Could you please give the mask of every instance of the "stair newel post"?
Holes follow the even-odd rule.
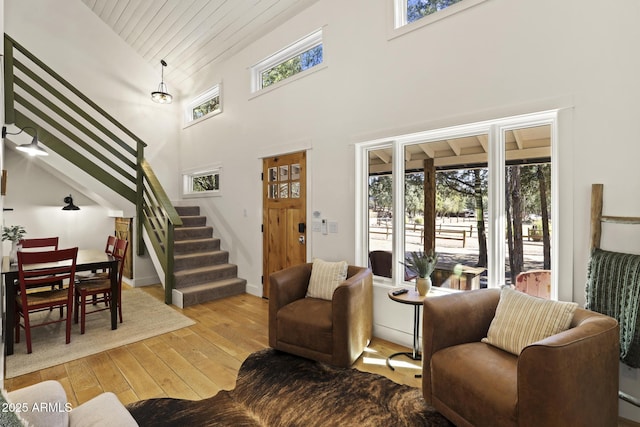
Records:
[[[5,118],[4,123],[11,124],[15,122],[14,101],[14,68],[13,45],[11,39],[5,35],[4,40],[4,83],[5,99],[4,97],[5,105]]]
[[[165,272],[165,304],[172,304],[172,291],[174,287],[174,225],[167,216],[166,221],[166,226],[167,234],[166,232],[165,253],[166,258],[165,263],[166,267]]]

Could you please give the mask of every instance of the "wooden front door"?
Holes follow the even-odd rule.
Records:
[[[306,152],[301,152],[263,159],[263,298],[269,298],[269,275],[284,268],[306,262]]]

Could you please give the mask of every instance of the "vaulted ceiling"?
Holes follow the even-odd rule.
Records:
[[[160,74],[160,60],[164,59],[168,64],[164,71],[165,80],[174,85],[178,85],[206,66],[221,61],[256,40],[262,35],[279,25],[318,0],[82,0],[94,13],[150,64],[157,67]]]

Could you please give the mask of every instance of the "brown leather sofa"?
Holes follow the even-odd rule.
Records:
[[[424,305],[423,332],[423,393],[425,400],[458,426],[554,426],[616,426],[618,417],[619,347],[618,323],[610,317],[580,308],[576,310],[569,330],[529,345],[517,356],[480,341],[487,333],[500,297],[500,291],[496,289],[481,289],[425,299]]]
[[[311,263],[294,266],[274,273],[270,277],[269,312],[269,345],[276,349],[300,356],[341,367],[351,366],[369,343],[372,335],[372,274],[370,269],[348,265],[347,279],[334,290],[332,301],[306,297],[312,267]]]

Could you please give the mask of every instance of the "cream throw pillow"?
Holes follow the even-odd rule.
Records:
[[[486,337],[482,341],[511,353],[517,355],[528,345],[568,329],[577,306],[576,302],[562,302],[533,297],[505,286],[501,291],[500,298],[494,318],[491,323]]]
[[[333,262],[329,262],[318,259],[314,259],[311,274],[310,281],[307,292],[307,297],[331,300],[335,289],[346,279],[348,265],[346,261]]]

